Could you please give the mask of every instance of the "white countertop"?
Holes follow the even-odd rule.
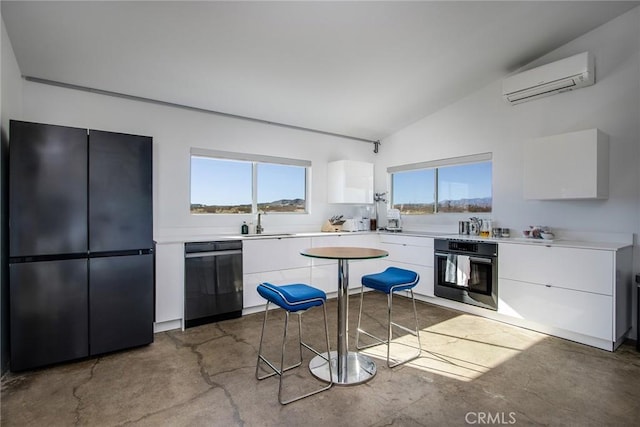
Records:
[[[338,235],[353,235],[374,234],[378,232],[374,231],[345,232],[304,232],[288,233],[284,232],[280,233],[275,232],[260,234],[252,234],[244,235],[235,233],[231,234],[221,233],[215,234],[183,235],[179,236],[159,237],[154,240],[160,244],[194,242],[202,242],[224,240],[242,240],[246,239],[250,240],[259,239],[275,239],[288,238],[311,237]]]
[[[340,232],[316,232],[278,233],[252,234],[248,235],[236,234],[220,234],[181,236],[162,238],[157,238],[156,242],[160,244],[228,240],[261,239],[274,239],[308,237],[312,237],[336,235],[359,235],[376,233],[403,236],[411,236],[458,240],[512,244],[538,245],[603,250],[619,250],[632,244],[624,242],[598,242],[556,239],[550,240],[517,237],[505,238],[485,238],[478,236],[461,235],[441,232],[421,231],[414,231],[404,230],[400,232],[390,232],[380,231]]]
[[[500,243],[516,244],[535,245],[579,248],[588,249],[611,250],[617,250],[631,245],[630,243],[620,242],[599,242],[572,240],[557,239],[551,240],[518,237],[502,238],[485,238],[478,236],[451,234],[436,234],[425,232],[419,232],[403,231],[403,235],[426,236],[430,235],[430,237],[457,240]]]

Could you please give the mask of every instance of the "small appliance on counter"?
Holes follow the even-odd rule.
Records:
[[[346,221],[343,217],[343,215],[338,215],[330,218],[322,225],[321,230],[323,232],[338,232],[343,231],[343,225]]]
[[[370,227],[370,222],[369,218],[357,217],[352,218],[347,218],[342,226],[342,231],[352,232],[361,231],[368,231]]]
[[[552,240],[555,236],[548,227],[544,226],[529,226],[529,230],[523,230],[522,233],[523,237],[533,239],[537,239]]]
[[[342,225],[342,231],[347,232],[353,232],[360,231],[360,226],[359,223],[361,222],[356,219],[352,218],[347,218]]]
[[[389,209],[387,212],[387,217],[388,223],[386,229],[387,231],[391,231],[398,232],[402,231],[400,211],[397,209]]]

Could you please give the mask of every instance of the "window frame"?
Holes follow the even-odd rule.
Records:
[[[415,214],[415,216],[444,215],[454,215],[467,214],[470,212],[440,212],[438,206],[440,202],[439,197],[439,169],[451,166],[461,166],[478,163],[490,162],[492,175],[491,190],[491,209],[488,213],[493,212],[493,164],[492,153],[488,152],[464,156],[455,157],[395,166],[387,168],[389,186],[390,202],[390,206],[394,207],[393,174],[401,172],[408,172],[417,170],[434,169],[434,187],[433,191],[434,197],[434,212],[426,214]]]
[[[304,197],[305,203],[303,212],[286,212],[268,211],[269,215],[305,215],[310,213],[310,203],[309,199],[310,189],[310,179],[312,162],[307,160],[295,159],[263,155],[244,153],[231,152],[198,148],[191,148],[189,159],[189,214],[198,216],[207,215],[254,215],[258,214],[258,164],[275,164],[289,166],[304,167]],[[251,163],[251,180],[252,184],[251,193],[251,212],[247,213],[195,213],[191,211],[191,197],[192,175],[191,164],[193,156],[209,158],[217,160],[242,161]]]

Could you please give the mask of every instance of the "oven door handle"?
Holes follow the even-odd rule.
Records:
[[[494,259],[490,258],[482,258],[470,256],[470,261],[472,262],[486,264],[492,264]],[[450,253],[434,252],[434,253],[435,256],[447,257],[450,255],[459,255],[457,254]]]

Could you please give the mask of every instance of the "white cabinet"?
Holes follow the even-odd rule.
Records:
[[[607,295],[612,295],[615,277],[614,263],[615,257],[615,252],[606,250],[580,249],[564,247],[509,244],[501,244],[499,250],[499,260],[498,273],[499,277],[539,284]]]
[[[598,129],[591,129],[582,131],[568,133],[541,138],[530,141],[524,145],[524,181],[523,186],[525,199],[600,199],[608,197],[609,178],[609,147],[608,136]]]
[[[500,313],[515,317],[597,338],[612,342],[613,296],[574,291],[557,287],[548,287],[544,285],[501,279],[499,292],[500,296]]]
[[[328,203],[340,203],[369,204],[373,203],[374,189],[374,165],[371,163],[349,160],[339,160],[341,161],[330,162],[327,168],[328,184],[327,189],[328,199]]]
[[[157,332],[181,327],[183,315],[184,297],[184,281],[185,277],[184,268],[184,244],[180,242],[178,243],[158,243],[156,246],[156,294],[155,325],[154,330]]]
[[[308,267],[310,264],[309,258],[301,255],[300,252],[307,248],[311,247],[311,238],[307,237],[288,237],[284,238],[244,239],[243,243],[243,274],[249,274],[259,272]]]
[[[546,331],[546,327],[558,328],[569,333],[563,337],[612,350],[616,347],[631,326],[630,312],[628,307],[631,295],[631,285],[630,281],[631,263],[630,248],[615,250],[605,250],[545,245],[500,243],[498,268],[499,284],[499,313],[538,324]]]
[[[434,260],[433,247],[433,238],[396,235],[383,235],[379,236],[381,241],[380,248],[389,252],[389,257],[382,259],[381,266],[382,270],[389,266],[393,266],[409,270],[414,271],[420,275],[420,280],[414,289],[414,293],[427,296],[434,296],[434,275],[433,264]]]
[[[257,306],[265,304],[265,300],[257,293],[257,286],[263,282],[271,282],[278,285],[298,283],[309,284],[311,279],[310,270],[310,259],[301,255],[300,252],[305,249],[311,247],[311,237],[290,237],[284,238],[248,239],[243,241],[243,304],[245,308]]]

